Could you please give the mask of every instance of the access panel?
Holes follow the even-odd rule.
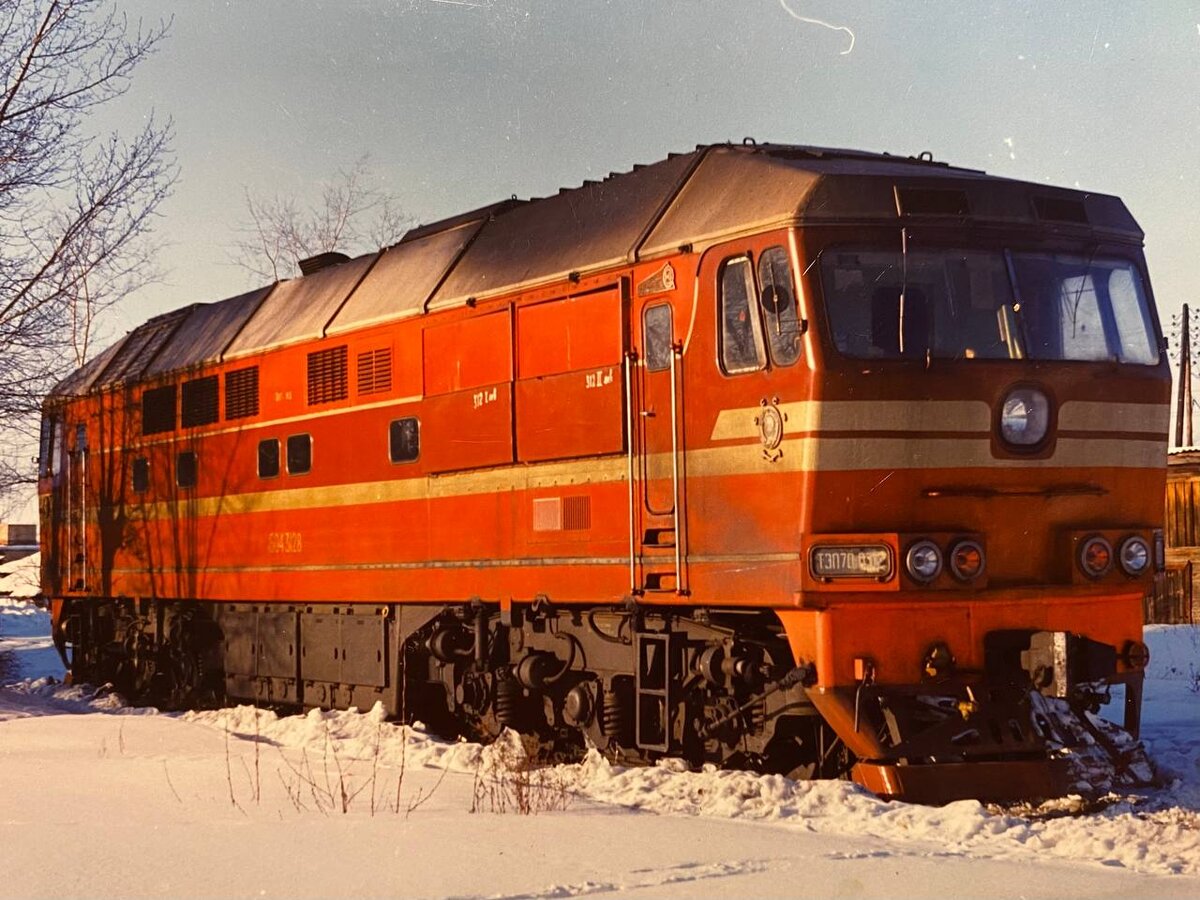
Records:
[[[517,458],[522,461],[548,460],[623,452],[625,444],[622,359],[625,342],[622,295],[618,285],[596,292],[553,300],[517,308],[518,368],[516,390]]]

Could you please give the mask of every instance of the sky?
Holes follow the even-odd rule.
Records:
[[[703,0],[227,0],[116,0],[132,19],[173,16],[169,39],[137,73],[131,90],[96,121],[96,128],[135,128],[149,112],[173,118],[181,177],[158,222],[164,278],[135,294],[108,327],[113,338],[151,315],[193,302],[221,299],[247,289],[254,280],[233,262],[233,244],[246,222],[244,192],[312,201],[325,181],[366,155],[378,187],[394,195],[415,221],[428,222],[511,196],[539,196],[704,143],[742,138],[918,154],[1006,176],[1121,195],[1145,230],[1150,271],[1165,327],[1184,301],[1200,304],[1200,280],[1195,271],[1200,226],[1200,0],[1156,0],[1152,3],[925,0]]]

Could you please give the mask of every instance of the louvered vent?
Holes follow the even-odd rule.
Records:
[[[144,391],[142,398],[142,434],[147,435],[173,431],[176,423],[176,387],[171,385]]]
[[[258,366],[229,371],[225,376],[225,419],[230,420],[254,416],[259,412]]]
[[[308,354],[307,372],[308,376],[307,401],[309,405],[321,404],[345,399],[348,395],[348,382],[347,367],[348,363],[347,346],[336,347]]]
[[[219,415],[219,385],[217,375],[183,382],[181,392],[181,421],[184,428],[199,426],[217,422]]]
[[[532,501],[532,531],[537,532],[562,531],[583,531],[591,528],[590,496],[571,496],[563,498],[559,497],[537,498]]]
[[[563,498],[562,507],[562,528],[567,531],[580,530],[588,530],[591,526],[590,496],[584,496],[573,496]]]
[[[359,395],[388,392],[392,385],[392,352],[390,347],[362,352],[357,355],[357,391]]]

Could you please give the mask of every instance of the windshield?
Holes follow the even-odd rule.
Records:
[[[825,302],[835,345],[842,354],[856,358],[961,358],[1113,361],[1152,365],[1159,360],[1149,309],[1138,268],[1128,260],[1071,255],[947,249],[908,252],[841,248],[822,253],[821,270]]]

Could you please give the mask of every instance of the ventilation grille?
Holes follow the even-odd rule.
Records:
[[[389,392],[392,385],[392,352],[390,347],[359,353],[357,357],[357,391],[359,395]]]
[[[589,530],[591,526],[590,496],[573,496],[564,498],[557,497],[533,499],[532,504],[532,531],[537,532],[566,531],[578,531]]]
[[[590,501],[590,496],[575,496],[563,498],[562,506],[562,524],[563,530],[571,531],[578,530],[587,530],[591,528]]]
[[[181,423],[184,428],[199,426],[217,422],[219,417],[219,383],[216,375],[183,382],[181,392]]]
[[[174,385],[146,390],[142,396],[142,434],[147,435],[172,431],[175,429],[176,403],[176,389]]]
[[[254,416],[259,412],[258,366],[229,371],[225,376],[225,419],[230,420]]]
[[[321,404],[346,399],[348,395],[347,357],[347,346],[336,347],[308,354],[307,361],[307,401],[309,405]]]

